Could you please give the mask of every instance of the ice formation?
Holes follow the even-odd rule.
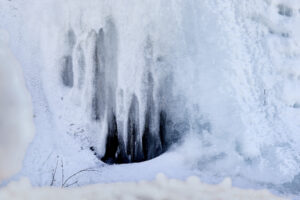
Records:
[[[96,168],[100,174],[89,173],[78,176],[78,185],[93,183],[152,179],[157,172],[165,172],[169,177],[184,178],[193,174],[208,182],[216,183],[228,176],[233,179],[233,184],[244,187],[270,188],[284,194],[297,194],[299,185],[300,125],[299,57],[300,3],[296,0],[255,0],[251,1],[229,0],[174,0],[170,1],[156,0],[105,1],[85,0],[44,0],[10,1],[0,0],[0,23],[15,39],[11,45],[16,56],[22,64],[27,85],[32,96],[37,134],[27,154],[21,174],[29,177],[34,185],[50,185],[54,173],[57,186],[63,181],[58,179],[63,173],[67,176],[86,168]],[[103,163],[132,163],[123,165],[107,165]]]
[[[13,199],[25,200],[44,199],[83,199],[87,197],[97,199],[150,199],[191,199],[191,197],[195,199],[203,198],[208,199],[229,199],[233,198],[254,199],[280,199],[265,191],[245,191],[237,189],[231,187],[231,180],[226,180],[218,186],[203,185],[197,177],[190,177],[185,183],[178,180],[168,180],[164,175],[160,174],[155,181],[150,182],[130,183],[120,183],[95,185],[83,188],[77,188],[69,190],[57,188],[55,189],[47,187],[39,188],[33,188],[26,178],[16,182],[12,182],[7,186],[0,189],[0,199],[6,200]],[[21,169],[23,159],[28,143],[32,140],[33,132],[33,118],[31,104],[31,100],[25,86],[21,69],[19,65],[8,48],[8,34],[4,31],[0,30],[1,39],[0,42],[0,60],[2,61],[0,67],[0,95],[1,99],[0,103],[1,113],[0,139],[1,143],[0,156],[1,163],[0,168],[0,182],[5,178],[7,178],[16,173]],[[66,183],[63,187],[68,187],[73,184]]]

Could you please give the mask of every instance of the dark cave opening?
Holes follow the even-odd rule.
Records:
[[[108,164],[116,164],[140,162],[152,159],[167,151],[170,146],[176,141],[172,127],[171,114],[168,114],[168,107],[167,103],[170,95],[169,91],[171,83],[164,82],[167,80],[158,80],[152,69],[156,66],[165,67],[161,58],[158,59],[160,63],[157,63],[154,55],[153,44],[150,35],[145,39],[144,56],[145,63],[141,86],[143,93],[143,97],[133,94],[129,103],[129,107],[127,119],[120,120],[116,114],[117,107],[118,81],[118,34],[113,18],[108,18],[104,26],[97,31],[91,30],[88,34],[86,39],[87,53],[83,51],[81,43],[76,47],[76,35],[71,28],[65,36],[66,50],[62,59],[62,67],[60,76],[63,85],[70,89],[75,88],[84,91],[83,84],[88,81],[85,75],[87,70],[93,71],[90,82],[92,87],[91,96],[90,117],[93,123],[105,123],[107,135],[105,139],[105,150],[104,155],[100,154],[96,145],[89,147],[96,157]],[[146,104],[143,119],[140,119],[141,111],[141,106]],[[78,54],[73,55],[74,48]],[[77,69],[79,73],[76,73],[75,66]],[[122,128],[127,126],[126,130]]]
[[[137,98],[133,98],[130,109],[128,117],[128,125],[126,147],[123,138],[118,132],[118,125],[114,113],[108,122],[108,124],[105,150],[105,154],[100,159],[104,162],[108,164],[120,164],[141,162],[149,160],[159,156],[168,150],[174,141],[167,141],[167,121],[168,123],[167,115],[165,111],[160,111],[159,114],[158,127],[157,132],[153,132],[150,127],[151,123],[149,120],[151,112],[149,111],[145,112],[146,117],[145,126],[144,124],[142,137],[140,136],[139,129],[138,106]],[[91,147],[91,151],[95,151],[94,147]]]

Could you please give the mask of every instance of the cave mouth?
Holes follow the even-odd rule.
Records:
[[[171,123],[171,120],[169,120],[165,111],[159,111],[159,119],[157,124],[156,133],[153,128],[153,122],[151,118],[153,113],[149,109],[145,115],[145,126],[144,124],[142,135],[139,132],[139,120],[137,116],[137,107],[134,106],[136,102],[133,99],[128,118],[127,138],[126,142],[118,131],[118,124],[115,115],[111,115],[110,119],[108,122],[107,135],[106,139],[105,152],[103,156],[99,156],[97,155],[95,147],[91,146],[90,149],[100,160],[107,164],[118,164],[135,163],[150,160],[154,158],[159,156],[168,150],[171,145],[177,139],[168,137],[167,132],[168,127]]]
[[[118,164],[140,162],[152,159],[167,151],[171,144],[177,140],[178,136],[177,132],[172,129],[172,115],[168,113],[172,96],[171,92],[172,88],[172,72],[167,74],[156,72],[156,68],[163,68],[168,66],[161,57],[157,61],[156,54],[160,55],[160,52],[154,53],[154,45],[149,34],[144,38],[144,49],[141,60],[144,60],[143,70],[140,85],[140,90],[127,94],[123,88],[119,88],[118,78],[119,66],[118,62],[119,38],[119,33],[112,17],[108,17],[105,22],[104,26],[97,30],[91,29],[83,41],[76,41],[78,38],[71,27],[65,35],[65,39],[66,49],[61,59],[61,65],[60,77],[62,85],[67,89],[77,89],[91,94],[89,101],[89,108],[90,120],[100,126],[106,127],[105,150],[93,143],[93,138],[90,138],[90,142],[95,146],[90,146],[90,150],[94,153],[97,158],[108,164]],[[123,95],[130,99],[128,105],[124,106],[122,101]],[[126,108],[121,114],[116,112],[121,104]],[[139,119],[143,112],[143,119]],[[85,42],[87,46],[81,44]],[[101,152],[97,151],[101,148]]]

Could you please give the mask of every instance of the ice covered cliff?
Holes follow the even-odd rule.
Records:
[[[93,197],[95,199],[145,199],[159,199],[163,198],[178,199],[202,198],[209,199],[228,199],[234,197],[246,199],[252,199],[256,198],[265,199],[280,199],[273,196],[267,191],[245,191],[237,189],[231,187],[231,180],[226,180],[221,184],[217,186],[202,185],[197,177],[192,177],[188,179],[186,183],[178,180],[169,180],[163,175],[158,175],[155,181],[151,182],[108,184],[97,185],[69,190],[66,189],[33,188],[26,179],[16,182],[9,183],[7,187],[0,188],[0,199],[6,200],[13,199],[25,200],[44,199],[80,199]],[[0,33],[1,37],[0,44],[0,58],[1,62],[0,69],[0,137],[1,144],[0,149],[0,184],[3,179],[7,178],[16,173],[21,169],[22,163],[28,144],[32,139],[33,133],[33,117],[32,113],[31,100],[25,86],[21,69],[11,52],[9,48],[8,37],[8,33],[1,30]]]
[[[53,171],[59,162],[59,169],[63,165],[64,173],[70,175],[78,170],[92,167],[99,168],[101,175],[82,176],[79,182],[83,184],[105,181],[151,179],[157,171],[162,171],[173,177],[184,177],[190,174],[196,174],[208,182],[217,182],[227,175],[233,178],[233,183],[240,186],[269,187],[282,192],[297,193],[299,168],[299,101],[299,22],[299,2],[295,0],[265,0],[241,1],[237,0],[139,1],[65,1],[49,0],[7,1],[1,0],[1,25],[11,33],[13,38],[12,48],[24,69],[26,81],[33,98],[37,135],[28,153],[23,171],[37,186],[50,184]],[[144,163],[115,166],[107,166],[102,163],[133,162],[147,160],[162,155]]]

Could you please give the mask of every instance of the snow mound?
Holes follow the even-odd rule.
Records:
[[[4,200],[15,199],[22,200],[24,199],[37,200],[44,199],[42,200],[54,199],[58,200],[65,199],[79,200],[84,199],[94,200],[111,199],[109,200],[120,199],[132,200],[139,199],[145,199],[149,200],[154,199],[162,199],[166,200],[171,199],[175,200],[178,199],[191,199],[220,200],[233,199],[254,200],[271,200],[279,200],[280,198],[274,196],[266,190],[257,191],[251,190],[244,190],[231,187],[231,179],[226,179],[218,185],[210,185],[199,182],[201,181],[196,177],[190,177],[185,181],[181,181],[173,179],[169,179],[162,174],[158,174],[156,180],[149,182],[141,182],[102,184],[92,185],[80,188],[73,188],[65,189],[44,187],[46,188],[34,188],[30,186],[29,181],[25,179],[19,182],[13,182],[0,192],[0,199],[6,199]]]
[[[30,96],[25,87],[25,82],[19,65],[9,49],[8,45],[9,35],[4,31],[0,30],[0,97],[0,181],[9,177],[20,170],[22,165],[22,161],[29,143],[33,137],[34,127],[32,118],[33,114],[32,113],[31,100]]]

